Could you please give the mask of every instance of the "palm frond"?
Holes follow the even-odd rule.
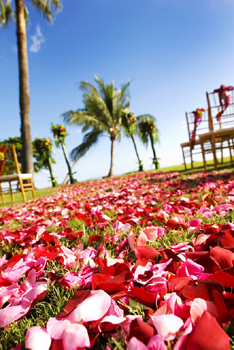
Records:
[[[107,126],[111,124],[112,116],[112,106],[110,106],[110,101],[103,96],[103,94],[99,93],[98,92],[95,87],[87,82],[82,81],[80,86],[83,91],[84,89],[83,102],[85,106],[85,110],[89,111],[90,113],[95,115],[97,119],[101,120],[105,122]],[[112,98],[111,95],[110,98]]]
[[[153,115],[149,114],[142,114],[144,115],[140,115],[136,118],[138,118],[143,121],[147,121],[150,120],[156,123],[157,121],[157,120]]]
[[[148,134],[142,133],[141,134],[140,132],[140,137],[142,142],[146,145],[147,148],[148,146],[149,141]]]
[[[129,107],[128,90],[129,82],[120,89],[114,89],[114,81],[107,85],[99,76],[95,76],[94,81],[98,84],[98,88],[86,81],[80,81],[80,88],[83,92],[83,97],[84,109],[75,111],[71,110],[63,114],[64,123],[78,125],[82,126],[82,132],[87,132],[91,127],[91,131],[84,137],[94,137],[94,134],[99,135],[104,132],[107,132],[112,140],[120,140],[121,136],[121,110],[125,109]],[[72,151],[72,154],[73,160],[80,155],[88,145],[89,138],[86,140],[84,139],[82,144]]]
[[[130,81],[126,83],[123,83],[121,89],[120,102],[124,105],[128,102],[130,101],[130,96],[129,87],[132,81]]]
[[[155,129],[152,133],[152,136],[154,143],[160,143],[159,132],[159,131],[156,127]]]
[[[11,19],[13,19],[14,11],[9,2],[8,3],[7,1],[5,5],[3,0],[0,0],[0,26],[3,26],[3,24],[6,28],[9,23],[10,23]]]
[[[98,84],[100,92],[100,94],[107,107],[107,108],[111,115],[113,114],[113,107],[114,89],[114,84],[113,80],[110,84],[106,84],[106,86],[104,82],[99,76],[96,75],[94,78],[95,82]]]
[[[139,134],[142,142],[147,146],[148,146],[149,139],[150,133],[152,136],[154,144],[155,143],[159,141],[159,137],[158,134],[159,132],[156,126],[156,118],[153,116],[149,114],[144,114],[137,117],[138,129]],[[148,122],[151,122],[151,127],[152,125],[153,122],[154,124],[154,128],[152,131],[146,126]]]
[[[76,161],[81,155],[85,153],[93,146],[98,142],[99,136],[100,136],[102,132],[93,130],[93,131],[84,135],[82,144],[81,144],[72,150],[70,154],[72,161]]]
[[[103,120],[97,119],[95,115],[83,110],[78,110],[76,111],[72,110],[63,114],[64,122],[69,125],[72,124],[79,125],[83,125],[83,127],[82,131],[86,131],[91,127],[95,128],[96,129],[105,130],[106,128],[106,124]]]
[[[60,0],[31,0],[32,3],[34,7],[36,7],[43,15],[48,21],[52,21],[52,18],[53,12],[56,12],[60,10],[61,8],[61,4]]]
[[[29,22],[29,12],[27,7],[25,5],[24,8],[24,14],[27,25]]]

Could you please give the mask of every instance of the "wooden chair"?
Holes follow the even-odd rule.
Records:
[[[4,193],[11,193],[12,202],[15,202],[13,191],[21,190],[24,202],[26,201],[25,191],[32,191],[33,198],[35,198],[35,194],[32,174],[21,174],[19,166],[16,152],[14,144],[11,146],[0,146],[0,151],[1,155],[4,154],[4,159],[1,159],[0,162],[2,166],[2,174],[0,174],[0,190],[2,197],[2,202],[5,203],[5,198]],[[3,188],[2,183],[8,183],[10,188]],[[16,185],[11,183],[17,181]]]
[[[207,146],[210,152],[212,150],[215,168],[216,170],[218,165],[217,156],[217,151],[221,151],[221,162],[223,162],[223,153],[224,149],[228,149],[229,151],[232,166],[234,164],[233,159],[232,153],[234,146],[234,100],[233,91],[231,91],[232,95],[232,101],[225,111],[223,113],[219,121],[216,118],[217,114],[221,111],[221,106],[219,103],[218,95],[216,97],[214,93],[206,93],[207,97],[208,109],[208,117],[210,121],[210,131],[206,133],[199,135],[199,138],[201,145],[204,165],[205,169],[207,168],[205,156],[207,152]]]
[[[203,112],[202,120],[199,124],[196,129],[196,136],[195,141],[192,141],[192,136],[195,126],[195,118],[193,112],[185,112],[188,134],[189,141],[185,142],[180,145],[181,146],[184,163],[185,169],[187,170],[186,158],[190,158],[191,167],[193,170],[193,157],[198,154],[202,154],[201,144],[200,142],[199,135],[206,132],[210,130],[209,120],[207,111]]]

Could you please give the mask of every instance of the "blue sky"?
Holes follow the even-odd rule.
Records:
[[[120,87],[121,83],[132,80],[130,87],[131,102],[130,109],[137,115],[149,113],[156,117],[161,141],[155,147],[162,167],[183,163],[180,143],[188,140],[187,129],[185,123],[185,111],[191,111],[197,108],[207,107],[206,91],[211,92],[222,84],[234,86],[234,20],[234,0],[68,0],[64,0],[62,10],[56,14],[53,24],[48,24],[36,9],[27,1],[30,17],[30,23],[27,28],[30,89],[30,114],[32,137],[52,137],[50,130],[50,123],[64,123],[61,114],[69,110],[83,108],[82,93],[79,89],[79,81],[84,80],[94,83],[93,78],[96,73],[108,83],[114,80],[116,87]],[[13,21],[6,29],[0,29],[0,119],[1,123],[0,140],[20,135],[17,49],[15,25]],[[75,176],[79,181],[108,175],[110,163],[110,139],[104,138],[77,163]],[[114,173],[118,175],[138,169],[137,161],[131,140],[123,136],[121,142],[115,144],[114,157]],[[54,147],[56,164],[52,167],[59,183],[63,180],[67,172],[66,164],[61,150]],[[83,140],[80,128],[69,126],[66,144],[68,153]],[[137,140],[139,151],[145,170],[152,169],[152,151]],[[35,176],[36,188],[49,187],[49,172],[43,171]]]

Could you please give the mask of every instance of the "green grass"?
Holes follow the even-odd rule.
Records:
[[[22,194],[21,192],[18,192],[14,193],[15,202],[13,204],[11,197],[12,196],[8,193],[4,193],[5,199],[5,204],[2,203],[2,198],[0,195],[1,200],[0,204],[0,208],[8,206],[13,206],[11,205],[19,204],[23,203],[23,199]],[[44,189],[37,189],[35,190],[35,194],[36,198],[39,198],[44,197],[51,194],[56,191],[56,188],[48,188]],[[31,191],[27,191],[26,193],[26,197],[27,201],[32,200],[33,200],[32,192]]]
[[[187,164],[187,171],[185,168],[184,164],[168,167],[158,169],[164,172],[174,172],[176,171],[181,172],[185,174],[187,174],[195,172],[205,171],[205,169],[203,163],[204,162],[193,162],[193,169],[191,168],[191,164]],[[231,163],[230,157],[227,157],[223,159],[223,163],[221,163],[221,159],[218,159],[218,170],[221,170],[229,168],[233,168],[232,164]],[[215,170],[214,165],[214,161],[212,160],[208,160],[207,163],[207,171],[209,172]]]

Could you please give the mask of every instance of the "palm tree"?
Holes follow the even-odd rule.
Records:
[[[137,117],[139,121],[138,125],[141,139],[144,144],[148,145],[148,141],[150,138],[150,141],[153,153],[153,164],[155,165],[155,169],[159,169],[159,164],[154,145],[157,142],[159,142],[159,132],[156,126],[156,120],[152,115],[146,114]]]
[[[51,123],[51,130],[55,139],[55,143],[56,147],[59,147],[61,145],[66,163],[68,168],[68,172],[70,179],[70,183],[73,184],[77,182],[73,177],[73,176],[70,164],[68,158],[65,145],[65,138],[67,135],[66,129],[64,125],[53,125],[53,123]]]
[[[107,133],[111,141],[111,158],[110,169],[107,177],[113,176],[113,160],[114,144],[115,140],[120,140],[121,136],[121,111],[129,107],[129,98],[128,89],[130,82],[126,83],[119,89],[114,88],[114,83],[112,83],[105,85],[104,81],[95,75],[94,79],[98,86],[99,92],[97,90],[93,85],[85,81],[81,82],[80,87],[84,92],[83,97],[84,109],[75,111],[71,110],[63,114],[64,121],[69,124],[83,125],[82,132],[90,131],[84,135],[82,144],[73,149],[71,153],[71,157],[74,161],[89,148],[97,143],[101,135]]]
[[[44,168],[49,170],[51,179],[52,186],[55,187],[58,185],[53,173],[52,164],[53,163],[55,163],[55,161],[52,157],[52,140],[48,138],[44,138],[40,139],[41,138],[36,138],[33,142],[34,146],[36,149],[38,154],[37,161],[40,162],[41,168],[43,167]]]
[[[131,112],[130,112],[127,110],[123,110],[122,112],[121,110],[122,121],[121,121],[124,132],[127,137],[131,137],[134,147],[137,156],[139,167],[139,171],[143,171],[143,165],[142,160],[140,160],[134,136],[135,133],[136,135],[137,129],[136,124],[137,120],[136,116]]]
[[[17,30],[16,28],[18,54],[19,76],[19,101],[20,105],[21,127],[22,149],[22,173],[33,173],[33,154],[31,136],[31,131],[29,114],[30,104],[28,69],[27,45],[26,30],[26,23],[28,12],[24,4],[24,0],[15,0],[15,9],[12,8],[9,0],[0,0],[0,26],[7,25],[12,18],[15,12]],[[48,21],[51,21],[52,17],[52,12],[50,5],[52,4],[56,12],[60,7],[60,0],[31,0],[32,4],[41,11]]]

